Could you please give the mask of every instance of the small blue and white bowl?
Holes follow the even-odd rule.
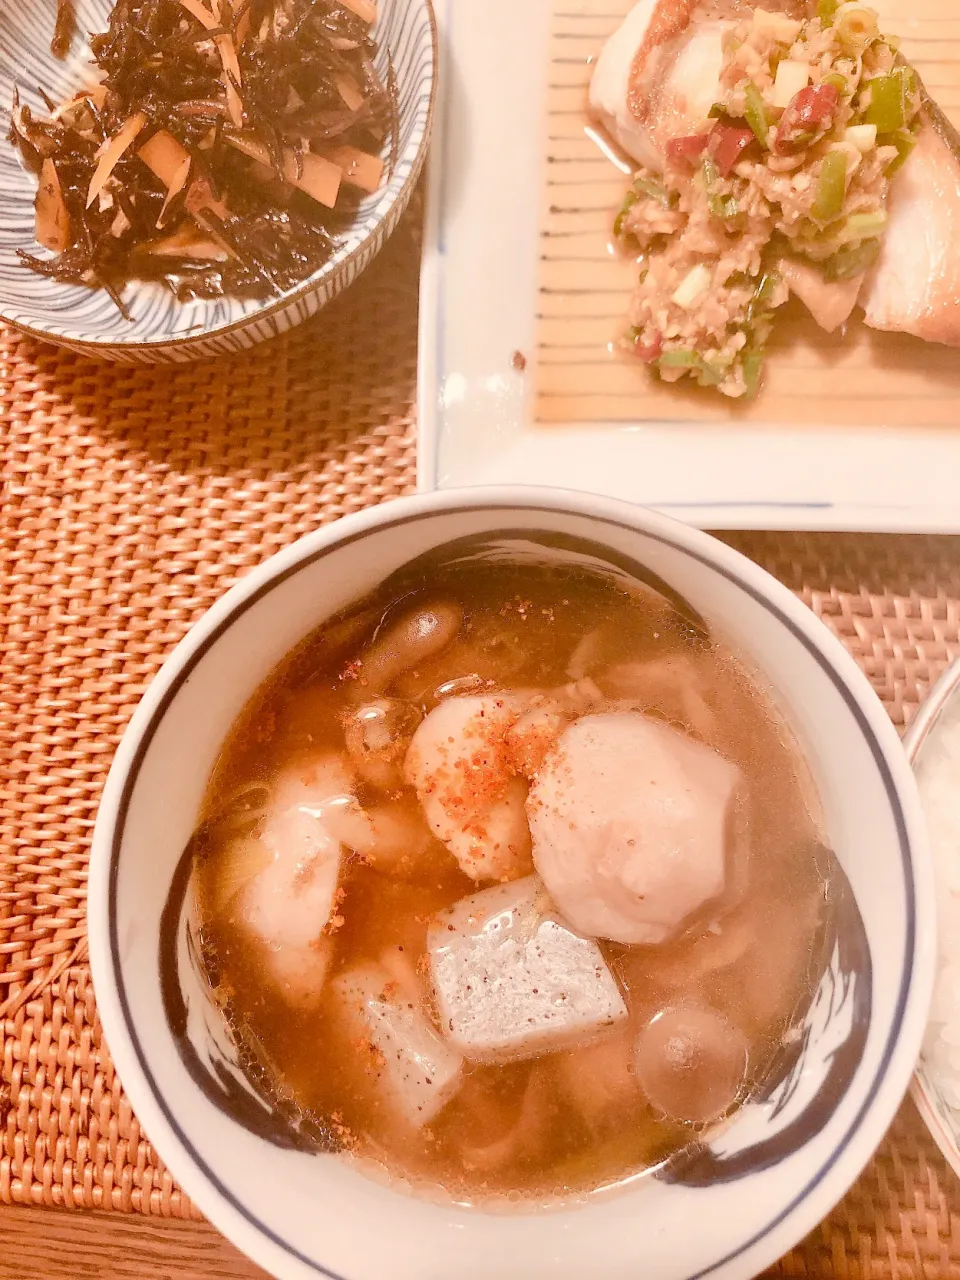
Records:
[[[43,254],[34,237],[35,177],[24,169],[15,146],[6,140],[15,85],[23,101],[41,115],[46,109],[36,90],[41,87],[55,102],[68,98],[89,79],[90,59],[85,34],[104,29],[112,6],[109,0],[76,0],[77,36],[66,60],[56,58],[49,48],[56,18],[57,0],[20,0],[0,7],[0,319],[29,334],[91,356],[128,363],[175,363],[236,352],[283,333],[315,314],[354,281],[380,251],[405,210],[423,164],[431,130],[436,86],[437,32],[431,0],[382,0],[373,33],[378,42],[377,69],[384,76],[391,59],[399,91],[398,160],[385,185],[361,202],[356,219],[326,263],[303,282],[268,300],[214,299],[179,303],[162,285],[133,283],[122,294],[133,321],[124,318],[104,291],[63,284],[30,271],[17,257],[18,248]]]
[[[897,734],[869,683],[841,644],[785,586],[720,541],[645,509],[603,498],[549,489],[477,488],[406,498],[348,517],[302,539],[250,573],[195,625],[156,678],[123,737],[105,789],[93,843],[89,891],[89,941],[99,1013],[119,1075],[145,1131],[181,1185],[218,1228],[269,1272],[286,1280],[324,1276],[349,1280],[570,1280],[684,1280],[707,1275],[741,1280],[762,1270],[809,1232],[843,1195],[879,1144],[910,1082],[928,1013],[935,954],[933,885],[917,788]],[[682,596],[742,653],[768,686],[803,750],[822,800],[840,910],[830,959],[794,1050],[768,1086],[687,1162],[576,1203],[495,1213],[415,1196],[362,1173],[347,1157],[299,1150],[284,1122],[243,1085],[221,1022],[189,958],[189,921],[180,907],[190,867],[188,849],[210,773],[232,723],[266,675],[313,628],[423,553],[462,538],[506,539],[535,551],[591,541],[593,556],[611,564],[638,564]]]
[[[942,830],[943,814],[935,828],[933,807],[946,802],[955,812],[960,811],[960,786],[951,778],[937,776],[942,768],[956,777],[955,745],[947,758],[941,748],[942,735],[949,729],[955,737],[960,716],[960,658],[943,672],[912,720],[902,742],[918,778],[922,803],[927,809],[934,866],[939,924],[940,952],[931,1019],[911,1090],[915,1105],[946,1160],[960,1178],[960,1047],[944,1038],[945,1022],[954,1023],[960,994],[957,989],[957,941],[956,928],[960,887],[957,882],[957,823],[954,817],[947,830]]]

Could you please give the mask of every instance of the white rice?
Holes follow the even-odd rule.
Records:
[[[947,704],[921,750],[917,765],[917,778],[926,815],[932,849],[937,890],[938,970],[931,1013],[923,1050],[926,1065],[947,1103],[960,1112],[960,698],[954,697]]]

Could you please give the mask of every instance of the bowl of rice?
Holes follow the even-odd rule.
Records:
[[[914,718],[903,742],[914,768],[928,824],[935,878],[938,934],[937,974],[930,1018],[912,1088],[913,1099],[946,1160],[960,1177],[960,658],[945,671]]]

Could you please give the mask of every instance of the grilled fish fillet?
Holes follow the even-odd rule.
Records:
[[[723,55],[722,36],[730,22],[704,21],[691,25],[692,0],[640,0],[605,44],[594,69],[590,89],[591,111],[623,150],[654,173],[663,171],[666,143],[673,137],[691,134],[702,128],[717,94]]]
[[[916,148],[892,180],[888,200],[889,221],[878,262],[864,280],[857,299],[868,327],[907,333],[927,341],[960,347],[960,137],[929,97]],[[667,141],[704,130],[710,105],[721,96],[722,35],[731,22],[695,15],[693,0],[640,0],[608,41],[597,61],[590,88],[591,110],[627,154],[653,172],[662,172]],[[829,331],[838,327],[853,310],[852,283],[813,285],[802,266],[790,289],[807,304],[815,320]],[[884,0],[869,0],[883,18]],[[781,4],[767,3],[763,8],[782,9]]]
[[[927,341],[960,347],[960,164],[957,155],[929,117],[922,126],[915,149],[893,180],[887,205],[889,219],[877,264],[865,280],[860,299],[866,324],[875,329],[909,333]]]

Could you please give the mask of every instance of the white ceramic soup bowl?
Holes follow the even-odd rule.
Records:
[[[433,493],[376,507],[307,536],[248,575],[199,621],[165,664],[131,722],[109,775],[95,832],[89,896],[91,958],[100,1015],[120,1078],[150,1139],[196,1205],[238,1246],[278,1278],[341,1277],[345,1280],[564,1280],[750,1276],[790,1248],[832,1208],[872,1154],[905,1093],[916,1060],[930,1001],[935,947],[932,881],[918,795],[897,735],[869,684],[837,640],[786,588],[725,544],[649,511],[602,498],[553,490],[504,488]],[[198,817],[206,783],[231,724],[270,669],[309,631],[412,559],[451,540],[503,534],[591,540],[608,558],[638,562],[684,596],[760,673],[805,752],[824,805],[827,840],[835,853],[842,908],[837,940],[788,1070],[685,1166],[567,1206],[495,1213],[419,1198],[367,1177],[339,1156],[298,1151],[237,1080],[225,1034],[189,959],[174,880]],[[181,988],[161,983],[172,955],[179,965]]]

